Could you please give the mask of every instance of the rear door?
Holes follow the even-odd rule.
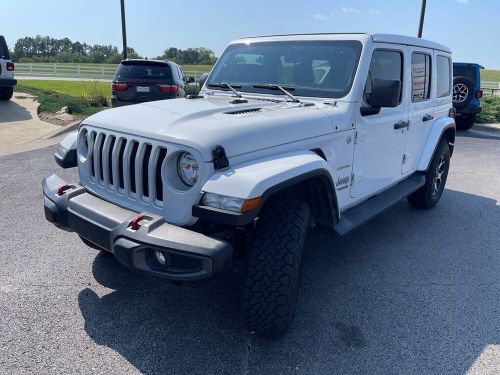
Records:
[[[401,167],[403,155],[406,129],[397,125],[407,122],[408,92],[407,88],[408,83],[405,79],[404,72],[404,66],[407,46],[384,44],[382,48],[378,48],[373,51],[370,68],[366,82],[364,96],[369,95],[371,91],[371,82],[377,79],[384,80],[402,80],[402,93],[399,105],[393,108],[381,108],[379,113],[362,116],[358,108],[356,122],[357,136],[354,151],[353,174],[352,185],[350,191],[351,197],[360,197],[374,194],[401,179]],[[360,107],[365,107],[368,105],[361,100]]]
[[[409,68],[407,69],[408,79],[410,83],[407,87],[410,93],[409,114],[409,126],[406,133],[406,142],[401,171],[404,175],[412,173],[415,169],[421,153],[425,144],[433,123],[434,113],[433,104],[435,100],[435,83],[433,80],[435,74],[433,50],[426,49],[415,47],[409,47]]]

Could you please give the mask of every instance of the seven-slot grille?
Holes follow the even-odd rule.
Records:
[[[164,195],[162,171],[166,162],[167,151],[166,147],[154,146],[150,143],[133,139],[128,139],[120,135],[115,135],[102,132],[87,131],[88,157],[87,163],[91,181],[102,186],[144,201],[153,203],[157,205],[163,205]]]

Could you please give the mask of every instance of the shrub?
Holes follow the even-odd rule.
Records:
[[[186,95],[198,95],[201,88],[200,88],[198,84],[194,85],[187,85],[185,91],[186,91]]]
[[[484,97],[481,101],[481,106],[483,109],[481,113],[476,117],[476,122],[481,123],[500,123],[500,97],[490,96],[488,97]]]
[[[89,93],[82,93],[80,96],[87,104],[93,107],[108,107],[108,101],[107,97],[103,93],[103,92],[99,90],[97,85],[98,81],[94,81],[94,86],[91,92]]]

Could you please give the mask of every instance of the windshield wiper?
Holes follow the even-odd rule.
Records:
[[[236,97],[240,98],[243,96],[234,88],[241,88],[241,85],[225,83],[208,83],[207,86],[210,87],[214,87],[227,88],[231,90]]]
[[[278,90],[280,91],[288,97],[293,102],[298,103],[302,102],[300,100],[289,92],[289,90],[292,91],[296,89],[292,87],[286,87],[286,88],[276,84],[256,84],[251,86],[255,88],[260,88],[272,90]]]

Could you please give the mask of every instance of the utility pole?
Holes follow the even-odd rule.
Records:
[[[422,0],[421,7],[420,20],[418,34],[418,38],[422,38],[423,27],[424,23],[425,14],[426,6],[426,0]]]
[[[125,14],[125,9],[124,0],[120,0],[121,6],[121,18],[122,28],[123,48],[123,58],[124,60],[127,59],[127,42],[126,33]]]

